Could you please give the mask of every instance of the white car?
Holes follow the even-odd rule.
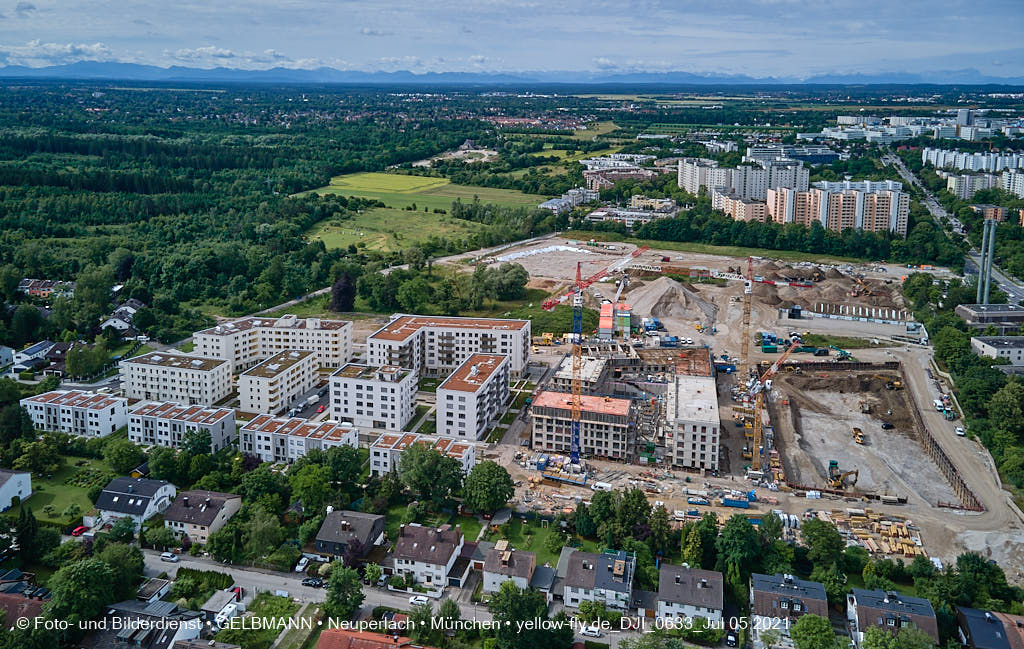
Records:
[[[602,635],[598,627],[596,626],[590,626],[583,628],[579,633],[584,636],[598,638]]]
[[[178,563],[179,559],[178,556],[173,553],[169,552],[163,552],[160,556],[161,561]]]
[[[309,559],[305,557],[301,557],[297,564],[295,568],[295,573],[303,573],[306,569],[309,563]]]
[[[422,595],[418,595],[409,598],[410,605],[417,606],[429,603],[428,602],[428,598]]]
[[[965,429],[962,427],[960,427],[959,426],[955,428],[955,434],[962,437],[966,435]]]

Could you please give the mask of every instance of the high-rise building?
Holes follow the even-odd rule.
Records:
[[[400,431],[411,421],[415,411],[415,396],[419,380],[414,371],[396,366],[373,367],[366,365],[350,363],[334,372],[330,379],[330,400],[331,416],[338,421],[349,421],[360,427]]]
[[[772,220],[781,223],[798,223],[809,226],[815,220],[827,229],[839,232],[849,229],[854,229],[878,232],[889,231],[906,237],[910,198],[908,194],[883,183],[817,183],[815,188],[805,192],[783,189],[771,191],[767,203],[767,210]]]

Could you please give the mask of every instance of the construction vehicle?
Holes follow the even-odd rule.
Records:
[[[752,385],[750,392],[755,395],[753,430],[751,453],[751,470],[756,472],[761,470],[761,461],[760,457],[763,451],[762,411],[764,407],[764,387],[779,370],[798,345],[795,341],[781,355]]]
[[[824,280],[825,276],[821,272],[816,270],[812,272],[810,279],[814,282],[819,282]]]
[[[852,354],[847,351],[830,344],[829,348],[837,352],[837,360],[841,361],[846,360],[854,360]]]
[[[902,382],[897,380],[891,380],[884,385],[887,390],[902,390],[903,386]]]
[[[860,401],[859,404],[860,412],[865,414],[870,413],[870,404],[866,401]]]
[[[862,430],[858,427],[853,427],[853,434],[854,440],[857,444],[861,445],[865,444],[864,434]]]
[[[541,335],[542,344],[547,345],[552,345],[554,341],[554,334],[550,332],[543,332]]]
[[[840,470],[836,460],[830,460],[828,471],[828,483],[830,488],[839,489],[843,489],[849,486],[855,486],[859,475],[859,469],[844,472]],[[847,486],[847,478],[852,476],[853,480]]]

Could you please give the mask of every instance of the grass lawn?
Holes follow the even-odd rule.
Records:
[[[74,517],[65,517],[60,514],[71,504],[77,504],[83,514],[94,507],[87,495],[88,487],[76,485],[71,482],[74,477],[83,479],[91,475],[98,479],[104,474],[116,475],[103,460],[70,457],[62,458],[61,468],[49,478],[33,474],[33,495],[25,502],[38,519],[49,521],[65,525],[70,523]],[[11,508],[7,514],[16,517],[20,511],[20,505]],[[47,514],[43,509],[48,505],[53,507],[53,514]],[[83,466],[74,466],[81,462]]]
[[[378,173],[357,173],[338,176],[331,179],[329,185],[312,191],[321,194],[336,194],[381,200],[390,208],[402,209],[415,203],[420,210],[425,206],[432,210],[436,208],[449,210],[453,201],[457,198],[471,202],[476,195],[482,202],[513,206],[520,205],[537,205],[546,198],[511,190],[457,185],[444,178]]]
[[[278,645],[278,649],[302,649],[317,628],[315,624],[308,628],[304,628],[297,626],[286,633]],[[299,618],[304,619],[314,620],[319,617],[320,607],[314,603],[309,603]]]
[[[500,423],[506,426],[510,425],[514,420],[518,413],[513,412],[509,411],[504,414],[500,419]]]
[[[132,357],[140,356],[154,351],[153,348],[145,344],[141,345],[132,355]]]
[[[553,566],[557,564],[559,552],[550,552],[544,545],[553,528],[549,526],[543,527],[536,523],[523,523],[521,519],[514,516],[509,525],[510,531],[507,537],[503,537],[500,533],[490,533],[487,538],[492,541],[502,538],[509,540],[513,548],[526,551],[534,552],[537,557],[537,565],[548,563]],[[596,544],[584,542],[584,551],[595,552]],[[531,541],[527,541],[527,531],[532,531]]]
[[[437,387],[441,384],[442,380],[443,379],[427,377],[420,380],[418,387],[418,391],[432,392],[436,392]]]
[[[480,230],[483,226],[475,223],[445,215],[421,211],[424,203],[413,198],[409,203],[416,203],[420,211],[407,211],[389,203],[390,207],[369,209],[346,220],[333,219],[316,224],[305,235],[312,240],[321,240],[328,249],[346,248],[353,244],[365,244],[366,250],[383,251],[400,250],[427,240],[431,237],[460,238]],[[444,209],[449,209],[451,201],[446,199]]]
[[[873,345],[868,339],[820,334],[809,334],[801,337],[805,345],[810,346],[826,347],[832,345],[846,350],[855,349],[861,349],[875,347],[885,347],[890,345],[885,344]]]
[[[483,526],[479,520],[475,517],[469,516],[454,516],[450,522],[451,525],[459,525],[461,528],[467,542],[472,542],[476,540]]]
[[[846,586],[848,592],[853,588],[865,588],[863,578],[861,574],[853,573],[848,573]],[[897,591],[904,595],[911,596],[917,596],[916,588],[914,584],[894,583]]]
[[[195,345],[194,340],[190,339],[178,347],[178,350],[185,353],[193,352]]]
[[[244,628],[229,628],[218,633],[214,638],[218,641],[237,644],[247,649],[268,649],[281,632],[281,628],[258,629]],[[287,598],[275,596],[268,593],[261,593],[254,599],[249,608],[249,612],[255,617],[283,620],[292,617],[297,611],[300,606]]]
[[[667,250],[737,257],[755,256],[775,258],[785,261],[808,261],[822,263],[845,262],[857,262],[862,260],[856,258],[807,253],[795,251],[784,251],[733,246],[720,246],[698,243],[646,240],[624,237],[615,233],[574,230],[564,233],[578,239],[631,243],[639,246],[648,245],[655,250]]]

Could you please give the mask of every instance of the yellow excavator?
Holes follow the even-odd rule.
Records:
[[[839,468],[837,460],[831,460],[829,466],[829,471],[828,483],[830,488],[837,489],[843,489],[855,486],[859,475],[859,469],[851,471],[842,472]],[[847,485],[847,478],[853,478]]]
[[[853,427],[853,437],[855,442],[859,445],[865,445],[864,432],[858,427]]]

